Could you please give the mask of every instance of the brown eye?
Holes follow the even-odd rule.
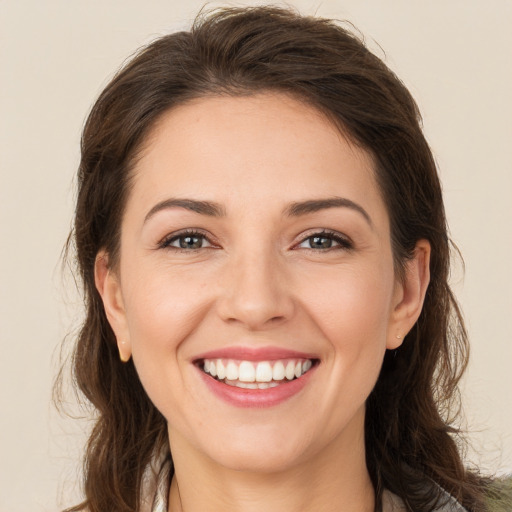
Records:
[[[314,249],[327,249],[332,247],[333,245],[333,240],[330,238],[323,236],[312,236],[314,237],[310,237],[305,241],[309,246],[309,248]]]
[[[202,247],[203,243],[204,237],[193,235],[188,235],[186,236],[178,237],[179,247],[183,249],[197,249]]]
[[[185,250],[196,250],[213,246],[208,240],[204,234],[198,233],[182,233],[182,234],[169,238],[165,243],[164,241],[163,247],[175,248]]]

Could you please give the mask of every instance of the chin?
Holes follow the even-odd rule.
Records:
[[[224,467],[233,471],[241,472],[267,474],[273,474],[283,472],[290,469],[298,464],[301,458],[299,454],[292,452],[277,451],[270,449],[262,449],[257,446],[253,449],[233,450],[231,449],[221,453],[215,454],[217,463]]]
[[[231,431],[229,436],[224,436],[224,441],[216,443],[213,451],[211,446],[206,451],[217,464],[234,471],[264,473],[276,473],[287,470],[297,465],[307,457],[307,448],[303,440],[307,438],[304,432],[295,436],[290,436],[290,429],[281,429],[278,433],[267,427],[258,430],[250,429],[240,429],[236,431]]]

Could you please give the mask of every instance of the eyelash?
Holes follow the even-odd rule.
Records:
[[[187,237],[194,237],[199,238],[208,242],[210,246],[215,247],[215,244],[208,238],[206,234],[198,230],[190,229],[178,233],[174,233],[169,236],[165,238],[158,244],[158,248],[179,251],[193,252],[210,247],[202,247],[189,249],[181,247],[175,247],[170,244],[174,242]]]
[[[352,250],[354,247],[352,241],[346,237],[334,231],[326,230],[321,231],[312,233],[306,237],[301,240],[295,247],[297,247],[303,244],[309,240],[311,244],[311,241],[316,238],[319,239],[326,239],[337,243],[337,245],[333,247],[329,247],[324,249],[317,249],[310,247],[305,249],[310,251],[319,252],[327,252],[333,250]]]
[[[191,229],[175,233],[163,239],[158,245],[158,249],[165,249],[177,251],[194,252],[212,247],[218,247],[210,240],[206,234],[197,230]],[[324,230],[318,232],[314,232],[303,238],[299,243],[294,245],[293,249],[300,249],[300,246],[309,240],[311,244],[312,239],[326,239],[339,244],[332,247],[321,249],[310,247],[304,247],[305,250],[316,252],[327,252],[333,250],[351,250],[354,248],[351,240],[334,231]],[[210,245],[206,247],[192,248],[176,247],[171,245],[172,243],[187,237],[198,238],[207,241]]]

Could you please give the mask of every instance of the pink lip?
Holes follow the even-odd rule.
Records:
[[[299,378],[285,382],[276,387],[264,389],[248,389],[231,386],[215,379],[198,368],[197,369],[201,377],[211,392],[224,401],[237,407],[252,408],[259,408],[275,406],[299,393],[309,381],[317,366],[315,365],[307,372]]]
[[[271,361],[283,359],[318,359],[318,355],[269,346],[254,348],[246,346],[236,346],[214,350],[200,354],[194,358],[197,370],[210,391],[225,402],[238,407],[252,408],[257,407],[271,407],[283,402],[300,392],[309,381],[317,366],[316,364],[307,372],[299,378],[291,381],[285,381],[277,387],[262,389],[246,389],[228,385],[203,372],[197,363],[205,359],[224,359],[254,361]]]
[[[283,359],[318,359],[317,355],[284,349],[277,347],[262,347],[258,348],[244,347],[228,347],[211,351],[201,354],[194,358],[195,361],[206,359],[229,359],[236,360],[259,361],[269,361]]]

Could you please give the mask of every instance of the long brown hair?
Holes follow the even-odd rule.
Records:
[[[271,7],[221,9],[198,17],[190,32],[181,32],[162,37],[141,50],[110,82],[94,105],[83,131],[75,223],[72,236],[88,312],[76,344],[73,361],[75,383],[98,413],[85,455],[84,502],[69,511],[138,511],[143,473],[155,452],[167,449],[165,420],[148,398],[131,363],[120,363],[115,340],[94,282],[94,263],[99,250],[105,249],[113,266],[118,259],[120,223],[130,186],[131,169],[149,130],[164,112],[191,99],[211,95],[247,95],[271,90],[283,92],[315,106],[329,117],[347,137],[373,155],[377,179],[389,213],[396,272],[399,276],[419,239],[427,239],[432,246],[431,279],[421,316],[398,350],[387,351],[378,381],[367,401],[365,434],[367,464],[376,492],[376,510],[380,510],[384,488],[401,496],[410,512],[432,511],[435,503],[447,497],[441,487],[471,511],[484,511],[481,480],[465,469],[458,450],[458,431],[453,425],[458,409],[457,384],[467,364],[468,344],[462,316],[448,284],[450,249],[440,185],[434,159],[422,132],[420,115],[411,94],[394,74],[352,32],[331,21],[298,15],[291,10]]]

